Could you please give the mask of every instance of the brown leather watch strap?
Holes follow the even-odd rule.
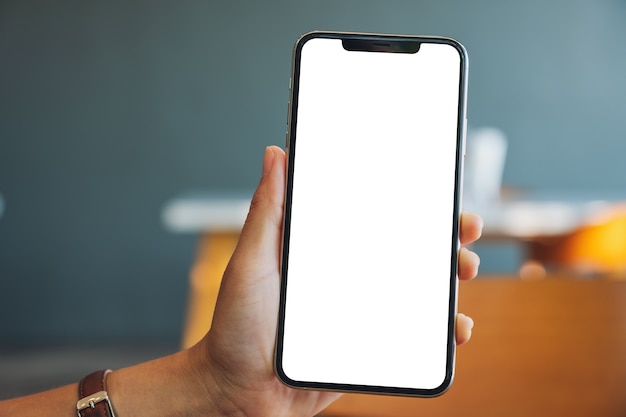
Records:
[[[77,403],[77,413],[78,417],[115,417],[110,400],[106,391],[105,382],[106,376],[111,370],[100,370],[86,376],[79,384],[79,400]]]

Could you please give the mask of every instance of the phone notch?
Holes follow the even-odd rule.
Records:
[[[372,52],[402,53],[409,54],[414,54],[418,52],[422,43],[416,40],[402,39],[404,40],[390,39],[343,39],[342,42],[343,48],[349,51]]]

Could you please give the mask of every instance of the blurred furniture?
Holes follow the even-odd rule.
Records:
[[[198,342],[210,328],[213,316],[214,307],[216,303],[222,276],[238,241],[239,235],[238,231],[224,231],[202,235],[199,243],[195,262],[191,267],[187,310],[182,339],[182,347],[189,347]]]
[[[472,316],[476,323],[472,341],[458,350],[455,382],[449,392],[436,399],[421,399],[350,394],[344,396],[320,414],[327,417],[430,416],[526,416],[530,415],[605,416],[626,416],[626,323],[626,282],[606,279],[582,280],[575,275],[565,275],[538,281],[493,278],[460,283],[459,310]],[[249,195],[213,196],[177,199],[168,204],[163,214],[165,223],[172,230],[202,233],[196,261],[191,273],[189,309],[183,344],[188,347],[201,338],[210,326],[213,309],[222,274],[233,250],[249,204]],[[515,229],[497,228],[496,217],[485,216],[487,239],[513,238],[535,243],[568,235],[577,236],[575,230],[586,223],[587,216],[601,212],[612,205],[594,204],[571,205],[568,210],[575,215],[546,215],[551,203],[530,204],[522,213],[530,219],[528,207],[536,214],[544,213],[527,224],[526,235],[518,222]],[[188,221],[196,214],[203,223],[202,228]],[[536,229],[543,222],[547,230],[539,234]],[[217,213],[209,220],[206,215],[207,210]],[[501,220],[507,217],[505,209],[499,215]]]
[[[625,275],[626,269],[626,206],[616,203],[621,196],[612,196],[606,199],[574,197],[553,192],[546,192],[522,198],[508,199],[486,206],[474,207],[470,204],[465,204],[465,208],[483,215],[485,223],[482,241],[504,240],[518,242],[527,256],[520,272],[524,278],[542,278],[551,272],[566,271],[571,275],[590,274]],[[163,212],[163,221],[167,228],[173,232],[198,233],[200,238],[196,260],[191,270],[188,309],[182,344],[187,347],[198,341],[210,326],[212,318],[212,312],[223,273],[238,239],[238,235],[246,217],[252,191],[224,193],[203,193],[187,194],[168,202]]]
[[[566,270],[576,274],[588,276],[601,275],[611,275],[626,278],[626,205],[617,205],[606,209],[599,213],[590,220],[573,231],[560,236],[535,240],[528,248],[527,259],[549,268],[554,268],[562,271]]]
[[[501,416],[625,416],[626,410],[626,282],[606,280],[579,280],[568,277],[556,277],[550,280],[526,281],[494,278],[460,283],[459,310],[472,316],[476,323],[471,342],[458,348],[455,381],[449,391],[436,399],[405,398],[355,394],[345,395],[321,414],[326,417],[345,417],[474,416],[478,417]]]
[[[217,297],[222,276],[238,240],[240,230],[245,220],[253,192],[237,192],[196,193],[186,194],[167,203],[162,215],[164,224],[170,231],[182,233],[200,233],[200,238],[195,261],[191,268],[187,311],[182,340],[183,347],[188,347],[200,340],[210,327],[213,315],[213,310]]]
[[[537,278],[551,273],[566,272],[584,276],[609,275],[626,277],[626,211],[625,194],[604,193],[602,198],[587,196],[583,193],[561,195],[557,192],[543,192],[521,198],[503,199],[500,203],[485,207],[464,206],[469,210],[481,214],[486,222],[482,241],[513,241],[520,245],[523,252],[523,262],[520,272],[522,277]]]

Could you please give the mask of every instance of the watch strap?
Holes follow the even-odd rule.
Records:
[[[79,400],[76,408],[78,417],[115,417],[111,403],[106,390],[106,377],[110,370],[99,370],[88,375],[79,382]]]

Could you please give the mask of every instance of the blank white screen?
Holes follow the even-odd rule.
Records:
[[[460,57],[455,47],[444,44],[423,44],[417,54],[358,52],[345,50],[337,39],[311,39],[302,47],[289,242],[289,256],[283,342],[283,370],[289,378],[298,381],[430,389],[438,387],[445,378],[448,336],[451,259],[453,244],[452,226],[455,183]]]

